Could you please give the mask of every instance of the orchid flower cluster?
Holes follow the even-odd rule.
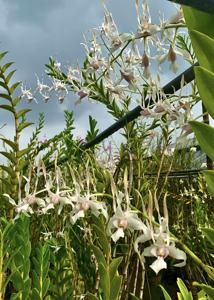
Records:
[[[32,170],[31,170],[28,178],[24,176],[20,179],[19,186],[18,201],[13,200],[9,194],[3,194],[9,199],[9,203],[14,206],[16,214],[15,219],[19,217],[22,213],[29,216],[35,213],[38,215],[49,214],[51,210],[57,210],[58,215],[60,215],[64,207],[70,207],[69,214],[71,223],[74,224],[79,218],[83,218],[88,210],[92,211],[90,212],[98,217],[101,212],[107,220],[108,215],[105,203],[101,202],[97,200],[97,194],[89,194],[89,178],[87,174],[87,193],[81,193],[80,185],[74,178],[74,189],[67,187],[63,179],[63,177],[59,167],[55,164],[55,171],[53,175],[47,173],[44,163],[41,160],[36,167],[37,169],[36,179],[33,191],[31,191],[32,185]],[[45,184],[43,189],[37,190],[40,176],[44,178]],[[26,182],[24,188],[24,197],[22,194],[23,178]]]
[[[95,83],[99,83],[108,95],[108,100],[110,104],[116,101],[119,105],[130,97],[142,106],[142,116],[146,117],[159,118],[166,112],[168,115],[168,121],[176,121],[178,126],[183,127],[190,118],[186,116],[188,111],[183,112],[179,110],[185,107],[181,105],[176,107],[170,102],[166,102],[162,94],[157,101],[157,97],[160,93],[160,67],[162,63],[168,60],[170,64],[170,68],[175,72],[178,68],[177,59],[178,54],[185,58],[190,60],[190,55],[187,50],[178,49],[176,39],[180,29],[185,27],[183,15],[181,9],[177,7],[177,12],[167,21],[161,16],[158,24],[153,23],[146,0],[135,0],[135,5],[137,24],[135,32],[127,33],[120,33],[112,15],[104,3],[104,20],[100,27],[92,30],[92,38],[88,46],[87,40],[83,45],[86,53],[86,59],[82,68],[79,66],[75,67],[69,66],[64,71],[60,63],[51,58],[49,68],[51,79],[51,85],[44,84],[37,76],[37,88],[34,94],[31,90],[22,88],[22,95],[31,102],[36,92],[40,93],[46,103],[51,97],[52,92],[56,91],[59,101],[62,103],[70,90],[77,95],[76,103],[80,103],[85,98],[98,101],[103,102],[103,97]],[[144,98],[144,90],[145,86],[147,91],[147,95],[155,104],[152,109],[145,107]],[[158,62],[158,68],[159,70],[156,76],[152,70],[153,61]]]
[[[184,266],[186,262],[186,254],[175,247],[175,243],[170,235],[168,225],[168,216],[166,204],[166,199],[164,199],[164,217],[160,217],[158,202],[155,193],[155,207],[158,214],[159,223],[153,226],[153,202],[151,192],[148,213],[148,219],[145,223],[139,218],[137,210],[133,208],[129,194],[128,189],[127,170],[124,176],[124,193],[118,190],[112,178],[113,215],[109,216],[110,207],[107,207],[106,202],[98,200],[98,196],[104,196],[104,194],[90,192],[91,182],[88,168],[86,171],[86,192],[81,192],[84,187],[82,180],[77,181],[73,170],[70,168],[71,177],[73,180],[74,189],[68,188],[65,183],[59,167],[55,164],[54,179],[46,170],[44,163],[41,160],[37,165],[33,191],[32,188],[33,167],[31,170],[28,177],[22,176],[25,181],[24,190],[24,196],[22,196],[22,189],[23,183],[20,178],[19,189],[18,202],[13,199],[7,194],[4,195],[9,199],[9,203],[13,205],[16,213],[15,220],[23,213],[27,216],[35,214],[39,215],[50,214],[51,211],[56,210],[59,215],[65,206],[69,208],[66,211],[66,215],[69,215],[71,224],[75,224],[78,219],[85,218],[88,210],[97,217],[103,215],[105,219],[107,234],[116,244],[120,238],[125,238],[128,232],[134,234],[136,231],[140,233],[134,244],[135,251],[139,254],[139,245],[148,241],[152,241],[152,245],[145,248],[140,256],[142,260],[147,256],[157,257],[150,267],[157,273],[162,269],[168,267],[164,259],[168,256],[178,260],[182,260],[182,262],[175,265],[179,267]],[[45,183],[43,189],[37,190],[39,186],[41,175]]]

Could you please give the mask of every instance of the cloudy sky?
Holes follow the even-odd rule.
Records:
[[[16,79],[21,80],[29,87],[35,88],[36,82],[35,73],[41,78],[46,79],[44,72],[44,66],[50,56],[54,57],[64,65],[74,65],[77,61],[81,64],[84,57],[83,47],[79,44],[83,41],[83,34],[87,34],[91,28],[97,27],[101,25],[103,18],[103,13],[101,0],[0,0],[0,51],[9,50],[8,58],[14,61],[17,70]],[[78,106],[74,106],[74,96],[71,94],[62,106],[54,100],[46,104],[42,102],[30,104],[26,102],[26,106],[33,108],[33,113],[29,116],[33,122],[37,122],[39,112],[45,112],[46,124],[44,134],[49,138],[64,128],[63,109],[74,110],[76,131],[76,135],[84,136],[88,125],[88,115],[90,114],[98,120],[99,128],[104,129],[112,123],[111,117],[107,115],[104,108],[98,104],[84,103]],[[107,6],[112,13],[121,32],[135,31],[136,27],[136,18],[134,6],[134,0],[106,0]],[[153,19],[155,24],[159,11],[165,14],[166,18],[170,16],[175,10],[174,6],[166,0],[149,0]],[[13,136],[13,127],[9,119],[0,111],[0,127],[6,122],[7,124],[0,132]],[[27,139],[32,129],[26,129],[24,139]]]

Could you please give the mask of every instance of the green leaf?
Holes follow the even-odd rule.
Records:
[[[160,287],[164,295],[165,300],[172,300],[172,299],[168,293],[162,285],[160,285]]]
[[[194,50],[200,66],[212,72],[214,72],[214,61],[211,59],[209,59],[213,56],[214,50],[214,39],[210,37],[203,33],[193,30],[194,31],[190,31],[191,42],[192,42]]]
[[[34,124],[35,123],[29,122],[25,122],[21,123],[18,127],[18,132],[21,132],[23,129],[28,127]]]
[[[109,267],[110,279],[110,280],[114,280],[113,279],[117,271],[119,266],[121,263],[123,259],[123,257],[117,257],[119,258],[112,259],[112,260]]]
[[[21,81],[19,82],[17,82],[13,84],[10,88],[10,91],[12,95],[13,93],[16,89],[21,83]]]
[[[12,104],[15,106],[20,102],[21,98],[19,95],[18,97],[16,97],[12,100]]]
[[[0,165],[0,168],[6,172],[12,177],[14,177],[15,173],[15,172],[12,167],[4,166],[5,165]]]
[[[17,170],[20,171],[25,168],[28,164],[28,161],[23,159],[20,159],[19,164],[17,167]]]
[[[214,128],[206,124],[195,121],[190,121],[189,123],[191,126],[202,149],[210,158],[210,159],[214,161]]]
[[[8,91],[8,87],[4,82],[0,81],[0,86],[6,90],[7,91]]]
[[[202,284],[201,284],[194,282],[193,285],[197,286],[203,289],[206,294],[212,299],[214,299],[214,288],[208,285]]]
[[[98,265],[103,264],[106,268],[106,261],[104,256],[101,250],[97,247],[92,245],[92,249],[94,253],[98,263]]]
[[[112,300],[117,300],[119,295],[120,290],[122,282],[122,276],[114,276],[114,278],[112,282],[111,283],[110,298]]]
[[[183,10],[186,23],[189,30],[196,30],[205,34],[211,37],[212,38],[214,38],[213,21],[213,14],[210,14],[203,12],[187,7],[183,7]]]
[[[0,98],[7,99],[5,100],[11,101],[11,96],[7,94],[1,93],[0,94]]]
[[[204,171],[203,172],[203,173],[205,177],[206,182],[208,187],[208,190],[213,197],[214,197],[214,171],[208,170]]]
[[[3,72],[3,73],[13,64],[15,63],[13,62],[9,62],[5,64],[1,67]]]
[[[189,292],[186,286],[183,281],[179,278],[177,280],[177,284],[180,290],[182,296],[184,300],[193,300],[193,298],[191,292]]]
[[[18,111],[16,116],[18,117],[16,118],[19,118],[26,114],[28,112],[33,111],[30,109],[23,109],[19,111]]]
[[[208,112],[214,120],[214,73],[211,72],[201,67],[195,67],[195,72],[196,82],[199,92],[200,95],[204,104],[207,109]]]
[[[202,232],[213,246],[214,246],[214,229],[208,228],[203,228],[202,226],[201,230]]]
[[[12,107],[8,105],[0,105],[0,109],[4,109],[8,111],[13,113],[14,115],[14,111],[13,107]]]
[[[100,229],[97,225],[93,225],[93,229],[94,229],[99,239],[99,242],[105,254],[106,255],[108,256],[110,250],[109,247],[109,243],[105,230],[103,233],[102,229]]]
[[[101,288],[104,294],[104,300],[109,300],[110,298],[110,280],[108,271],[105,266],[101,263],[99,266],[100,283]]]
[[[4,138],[0,138],[3,142],[10,146],[14,151],[17,151],[18,149],[17,143],[14,142],[10,140]]]
[[[11,281],[12,281],[14,286],[18,291],[22,290],[24,286],[23,281],[23,280],[20,273],[16,267],[15,268],[16,271],[13,271],[13,275],[11,277]]]
[[[5,80],[7,83],[8,84],[10,80],[16,71],[17,70],[13,70],[9,72],[5,79]]]
[[[0,59],[1,61],[4,57],[8,52],[9,51],[5,51],[5,52],[0,53]]]
[[[33,288],[32,293],[32,299],[39,300],[41,300],[41,298],[39,294],[39,291],[35,288]]]
[[[0,179],[5,186],[10,190],[12,187],[11,183],[6,179],[0,177]]]
[[[95,295],[92,294],[88,292],[86,295],[86,299],[89,300],[99,300],[99,298]]]
[[[16,164],[16,159],[14,153],[9,152],[11,153],[3,151],[2,151],[0,153],[1,154],[11,161],[12,163]]]
[[[25,155],[29,153],[31,150],[31,148],[26,148],[17,152],[17,157],[20,158]]]

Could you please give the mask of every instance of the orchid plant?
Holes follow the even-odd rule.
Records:
[[[62,299],[122,300],[127,299],[132,295],[135,299],[145,299],[149,293],[149,299],[160,299],[151,288],[154,281],[164,282],[161,277],[171,269],[178,266],[187,284],[200,275],[208,281],[214,280],[212,257],[207,250],[209,246],[203,235],[209,236],[208,241],[213,242],[213,232],[206,228],[198,235],[203,252],[199,251],[194,237],[186,237],[185,229],[198,231],[198,225],[203,226],[213,223],[208,194],[202,177],[191,183],[186,178],[171,184],[170,172],[174,166],[176,171],[184,162],[181,153],[181,141],[187,143],[187,136],[197,130],[195,122],[188,123],[194,119],[193,109],[200,99],[195,82],[191,87],[191,92],[184,90],[185,82],[181,81],[181,94],[165,95],[161,89],[163,64],[168,62],[170,71],[177,72],[179,68],[180,57],[192,65],[197,61],[190,41],[182,30],[186,26],[182,9],[176,7],[176,13],[166,21],[162,16],[156,25],[152,19],[147,1],[134,0],[137,24],[134,32],[122,33],[104,2],[104,20],[100,27],[93,29],[91,41],[82,43],[87,55],[83,65],[64,67],[52,57],[46,67],[51,80],[49,84],[37,77],[37,86],[35,90],[22,85],[20,97],[12,95],[18,84],[9,85],[13,72],[5,73],[12,63],[0,65],[0,87],[4,89],[0,96],[8,105],[1,104],[0,108],[12,113],[15,123],[15,138],[11,140],[1,137],[4,149],[1,154],[8,159],[9,165],[1,166],[2,176],[1,194],[7,209],[3,214],[12,221],[0,220],[0,300],[5,298],[8,292],[13,299]],[[125,141],[113,148],[113,141],[102,148],[97,146],[87,151],[82,148],[82,139],[75,140],[72,133],[74,120],[72,113],[66,112],[66,127],[64,131],[45,143],[38,142],[44,122],[42,118],[31,139],[28,148],[20,149],[20,135],[23,129],[31,125],[26,119],[26,114],[30,109],[18,109],[17,105],[25,98],[30,104],[33,100],[39,103],[39,96],[46,102],[56,93],[60,103],[64,102],[71,91],[75,94],[75,104],[81,103],[87,99],[104,104],[110,113],[117,119],[123,117],[136,102],[142,107],[141,118],[126,125],[123,132]],[[86,138],[88,142],[98,134],[97,122],[90,117],[90,128]],[[191,145],[188,165],[192,166],[197,155],[197,147]],[[199,140],[212,158],[212,151],[198,132]],[[208,185],[212,193],[212,172],[205,173]],[[206,99],[207,93],[203,94],[203,80],[197,75],[200,92]],[[210,81],[212,75],[202,69]],[[201,38],[212,44],[209,39],[199,34]],[[196,275],[188,271],[190,267],[196,271]],[[199,257],[201,253],[206,253],[202,261]],[[208,101],[208,109],[213,113],[212,107]],[[202,62],[204,57],[197,53]],[[184,220],[183,213],[190,219]],[[0,61],[6,54],[0,54]],[[168,210],[173,213],[170,219]]]

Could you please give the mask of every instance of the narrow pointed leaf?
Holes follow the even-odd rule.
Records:
[[[214,61],[213,59],[209,59],[213,56],[214,50],[214,39],[210,37],[203,33],[193,30],[194,31],[190,31],[191,42],[192,42],[196,56],[198,60],[200,66],[212,72],[214,72]]]
[[[180,290],[182,297],[182,299],[189,300],[193,300],[193,298],[191,292],[189,292],[186,286],[183,281],[179,278],[177,280],[177,284]]]
[[[17,118],[19,118],[26,114],[28,112],[33,111],[30,109],[23,109],[17,112]]]
[[[5,100],[11,101],[11,98],[8,94],[0,93],[0,98],[7,99]]]
[[[0,81],[0,87],[4,88],[7,92],[8,91],[8,87],[4,82]]]
[[[17,87],[21,84],[21,82],[17,82],[13,84],[10,88],[10,91],[12,95],[13,93]]]
[[[5,186],[10,190],[11,188],[12,187],[10,182],[6,179],[0,177],[0,179]]]
[[[4,57],[8,52],[9,51],[5,51],[5,52],[0,53],[0,59],[1,61]]]
[[[213,246],[214,246],[214,229],[210,228],[201,228],[201,230],[206,237]]]
[[[214,288],[208,285],[196,283],[194,281],[193,285],[197,286],[203,289],[206,294],[211,298],[209,299],[214,299]]]
[[[21,123],[18,127],[18,131],[21,132],[23,129],[28,127],[32,125],[33,124],[35,123],[29,122],[23,122],[25,123]]]
[[[10,176],[14,176],[15,174],[15,170],[14,172],[13,168],[7,166],[1,165],[0,164],[0,168],[4,171],[7,172]]]
[[[214,171],[210,170],[205,170],[207,171],[203,171],[203,173],[205,177],[206,182],[208,187],[208,190],[213,197],[214,197]]]
[[[14,154],[10,152],[9,154],[9,152],[1,151],[0,154],[4,156],[8,159],[13,163],[16,163],[15,155]]]
[[[31,151],[31,148],[28,148],[21,150],[17,152],[17,157],[20,158],[25,155]]]
[[[115,258],[111,261],[109,269],[110,276],[110,280],[112,280],[114,277],[117,271],[119,266],[121,263],[123,259],[123,257],[117,257],[119,258]]]
[[[0,109],[3,109],[8,111],[14,113],[14,111],[13,107],[12,107],[8,105],[0,105]]]
[[[214,120],[214,73],[211,72],[207,70],[202,67],[196,67],[195,70],[196,81],[199,92],[199,93],[206,108],[208,112]]]
[[[13,64],[15,63],[13,62],[9,62],[5,64],[1,67],[3,72],[4,72]]]
[[[160,287],[164,295],[165,300],[172,300],[172,299],[168,293],[163,286],[160,285]]]
[[[16,143],[10,140],[4,138],[0,138],[3,142],[10,146],[14,151],[17,151],[18,149],[18,147]]]
[[[189,122],[193,130],[200,145],[202,149],[210,158],[210,159],[214,161],[214,128],[206,124],[195,121],[191,121]]]
[[[99,242],[106,256],[107,254],[108,256],[109,250],[110,252],[109,246],[109,242],[105,233],[105,232],[102,231],[98,226],[94,225],[93,226],[93,227],[99,239]]]
[[[12,100],[13,105],[15,106],[20,102],[21,98],[20,96],[17,97]]]
[[[105,267],[106,265],[106,263],[105,258],[102,252],[98,247],[94,246],[92,246],[92,249],[94,253],[98,263],[98,265],[103,264]]]
[[[7,83],[8,84],[10,80],[16,71],[17,70],[13,70],[9,72],[5,79],[5,80]]]

